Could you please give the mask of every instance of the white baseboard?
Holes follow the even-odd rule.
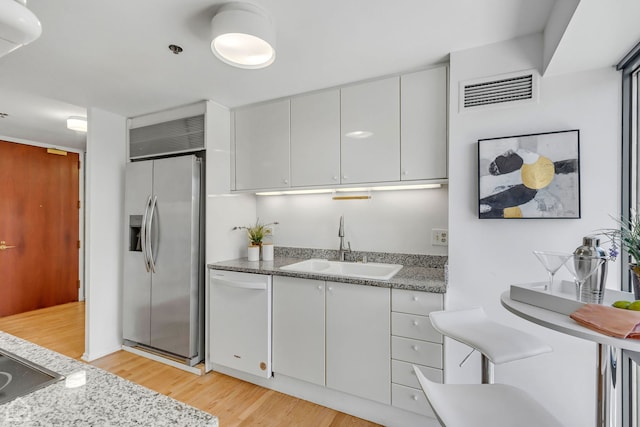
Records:
[[[94,354],[85,352],[81,357],[82,360],[88,363],[106,356],[121,350],[120,346],[112,348],[113,349],[103,351],[97,354],[93,353]]]
[[[144,357],[148,358],[153,360],[200,376],[204,374],[203,368],[196,366],[192,367],[178,362],[171,359],[166,358],[154,353],[148,352],[138,348],[122,345],[122,350]]]
[[[437,427],[441,425],[433,418],[424,416],[395,407],[376,402],[306,382],[282,375],[274,374],[274,377],[266,379],[219,365],[211,362],[210,367],[215,371],[270,389],[274,390],[370,421],[389,427]]]

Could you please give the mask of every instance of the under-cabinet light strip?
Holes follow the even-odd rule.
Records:
[[[369,195],[352,196],[348,196],[344,195],[346,196],[333,196],[332,199],[335,200],[366,200],[371,199],[371,196]]]
[[[349,188],[325,189],[294,190],[277,191],[267,192],[259,192],[255,194],[261,196],[286,195],[322,194],[328,193],[351,192],[385,191],[413,190],[422,189],[428,189],[441,188],[442,184],[424,184],[420,185],[407,185],[387,186],[371,187]]]

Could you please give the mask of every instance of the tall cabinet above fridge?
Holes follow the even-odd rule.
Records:
[[[127,346],[144,348],[178,359],[192,367],[203,359],[203,264],[201,208],[202,204],[202,162],[196,155],[180,156],[127,163],[125,197],[126,247],[124,253],[123,326],[123,337]]]

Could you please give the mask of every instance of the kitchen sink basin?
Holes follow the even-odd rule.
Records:
[[[330,275],[352,277],[379,280],[390,280],[402,267],[402,265],[396,264],[374,263],[357,263],[349,262],[331,261],[320,259],[309,259],[300,262],[280,267],[281,270]]]

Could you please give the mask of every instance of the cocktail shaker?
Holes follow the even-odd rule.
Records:
[[[607,255],[604,249],[599,246],[600,242],[599,238],[592,236],[585,236],[583,239],[583,244],[574,250],[574,255],[580,255],[586,257],[595,257],[605,259],[592,275],[584,281],[581,291],[580,300],[589,303],[601,303],[603,298],[606,283],[607,269]],[[573,259],[576,269],[591,269],[590,261],[585,260]],[[580,262],[584,265],[579,265]],[[572,262],[570,259],[568,262]]]

